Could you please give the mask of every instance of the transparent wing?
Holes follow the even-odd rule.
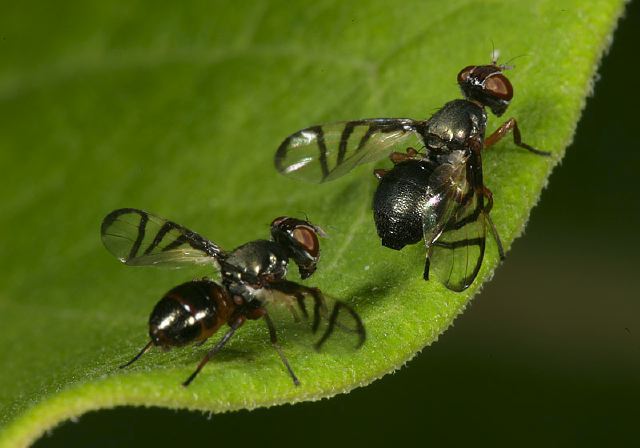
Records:
[[[448,223],[452,220],[462,204],[469,200],[473,194],[470,183],[468,182],[466,169],[467,159],[463,152],[452,152],[445,155],[443,160],[437,160],[438,166],[434,169],[429,178],[429,187],[426,192],[427,196],[424,201],[423,220],[423,229],[424,239],[427,249],[431,248],[432,243],[439,238]]]
[[[124,208],[112,211],[104,218],[101,228],[101,238],[108,251],[125,264],[133,266],[153,266],[178,268],[190,264],[212,264],[218,268],[218,259],[224,256],[222,249],[210,241],[182,226],[173,222],[138,209]]]
[[[471,285],[480,270],[485,250],[486,232],[486,223],[483,209],[482,196],[472,193],[468,200],[462,205],[458,206],[451,220],[445,227],[441,235],[434,240],[429,247],[428,256],[430,263],[430,269],[434,276],[448,288],[454,291],[463,291]]]
[[[319,183],[333,180],[347,173],[358,165],[378,161],[395,150],[403,152],[408,146],[421,147],[425,146],[420,133],[423,122],[405,118],[381,118],[342,122],[310,127],[297,132],[286,138],[277,150],[275,157],[275,165],[278,171],[285,175],[311,182]]]
[[[462,291],[472,284],[481,266],[485,247],[486,228],[483,210],[483,197],[477,194],[467,176],[467,158],[462,151],[453,151],[447,155],[448,159],[442,162],[432,174],[429,182],[433,189],[423,214],[423,229],[425,244],[428,250],[425,268],[425,278],[432,276],[454,291]]]

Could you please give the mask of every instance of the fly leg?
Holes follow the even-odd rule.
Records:
[[[505,255],[503,246],[500,237],[494,224],[491,218],[489,213],[493,206],[493,196],[491,191],[484,185],[482,188],[482,194],[486,200],[486,203],[483,210],[485,217],[498,248],[499,257],[502,262],[505,258]]]
[[[395,165],[407,160],[410,160],[419,158],[419,153],[416,149],[412,147],[408,147],[405,153],[399,152],[393,152],[389,154],[389,158],[393,163]],[[387,174],[389,170],[385,169],[374,169],[373,172],[374,176],[379,180],[380,180]]]
[[[121,369],[125,368],[132,364],[136,361],[144,354],[153,346],[153,341],[149,341],[141,350],[141,351],[128,362],[118,367]]]
[[[537,149],[521,141],[521,134],[517,122],[515,118],[511,118],[504,123],[485,140],[484,147],[488,148],[498,142],[510,132],[513,132],[513,140],[516,145],[533,153],[542,156],[551,156],[551,152],[543,151]]]
[[[419,153],[414,147],[409,147],[406,149],[406,153],[397,152],[393,152],[389,155],[389,159],[394,163],[394,165],[402,162],[408,160],[419,158]]]
[[[375,177],[379,180],[380,180],[387,174],[389,170],[385,169],[374,169],[373,173]]]
[[[277,352],[281,360],[287,369],[293,381],[295,386],[299,386],[300,382],[295,374],[281,348],[278,343],[277,338],[276,330],[274,325],[268,313],[264,313],[264,318],[267,324],[269,331],[271,343],[274,348]]]
[[[242,315],[230,324],[230,328],[227,332],[217,344],[208,352],[198,365],[196,369],[182,384],[185,387],[189,385],[195,378],[202,369],[213,356],[219,352],[233,335],[238,328],[244,323],[245,317]]]
[[[429,281],[430,261],[429,254],[427,253],[425,261],[425,264],[423,272],[423,278],[425,281]]]

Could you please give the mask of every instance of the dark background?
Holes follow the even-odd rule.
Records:
[[[151,446],[313,446],[326,447],[360,443],[375,446],[395,444],[456,445],[564,446],[637,445],[640,414],[640,298],[633,294],[639,261],[640,204],[636,182],[640,161],[640,145],[637,139],[637,47],[640,40],[640,2],[631,4],[615,35],[615,41],[600,70],[601,78],[580,122],[574,142],[561,166],[554,172],[538,206],[533,212],[525,236],[517,241],[496,276],[449,331],[404,368],[367,387],[330,400],[208,417],[201,414],[157,409],[122,408],[86,414],[77,423],[66,423],[38,442],[37,447],[91,446],[96,447],[136,445]],[[442,384],[439,390],[425,385]]]

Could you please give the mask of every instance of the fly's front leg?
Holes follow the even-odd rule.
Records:
[[[512,132],[513,134],[513,140],[516,145],[533,153],[542,156],[551,156],[550,152],[539,150],[523,142],[522,143],[521,134],[517,122],[515,118],[511,118],[503,124],[487,138],[485,140],[484,147],[488,148],[496,143],[506,136],[507,133]]]

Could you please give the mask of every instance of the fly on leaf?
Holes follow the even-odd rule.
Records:
[[[549,152],[541,151],[523,142],[517,122],[513,117],[485,139],[488,107],[495,116],[503,116],[513,96],[513,87],[503,72],[509,68],[494,61],[490,65],[467,66],[458,73],[457,80],[464,97],[447,103],[427,120],[405,118],[379,118],[340,122],[309,127],[292,134],[283,141],[275,154],[275,166],[280,173],[290,177],[318,183],[330,181],[345,175],[357,166],[389,158],[393,164],[392,169],[375,169],[374,174],[380,181],[373,200],[374,221],[383,245],[396,250],[423,240],[427,250],[423,276],[426,281],[433,275],[452,291],[463,291],[471,285],[479,272],[484,257],[487,228],[497,243],[500,258],[504,259],[504,252],[499,235],[490,217],[493,200],[492,192],[484,185],[481,153],[511,132],[516,145],[540,156],[550,156]]]
[[[359,315],[346,303],[336,300],[330,313],[327,308],[324,294],[317,288],[305,286],[285,279],[290,258],[295,262],[303,280],[314,273],[320,256],[319,236],[325,235],[321,229],[307,221],[289,217],[278,217],[271,223],[271,239],[251,241],[227,252],[214,243],[181,225],[139,209],[125,208],[113,211],[104,218],[101,228],[102,241],[109,252],[126,265],[141,266],[182,267],[192,264],[207,264],[222,275],[220,284],[205,278],[184,283],[168,291],[155,306],[149,319],[149,341],[135,357],[121,367],[127,367],[154,346],[166,349],[194,343],[203,344],[225,324],[229,327],[221,339],[209,350],[195,370],[182,385],[188,386],[204,366],[227,342],[246,320],[263,319],[267,324],[271,342],[296,386],[299,381],[278,343],[275,325],[270,317],[269,306],[275,304],[285,304],[296,317],[300,313],[307,318],[312,315],[312,331],[317,333],[322,319],[327,321],[326,329],[314,348],[319,349],[337,327],[357,335],[359,347],[365,342],[365,330]],[[351,327],[338,319],[344,313],[351,318]],[[313,306],[306,306],[309,298]]]

